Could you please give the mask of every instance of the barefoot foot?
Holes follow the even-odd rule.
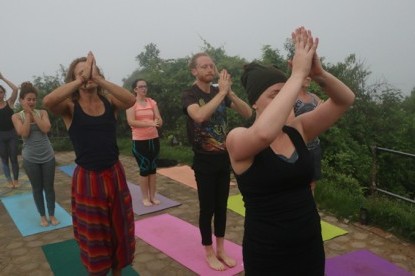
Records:
[[[45,216],[42,216],[41,218],[40,225],[43,227],[47,227],[49,224]]]
[[[14,187],[14,185],[12,181],[9,181],[7,185],[7,187],[13,189]]]
[[[143,199],[142,202],[144,206],[148,207],[152,205],[152,202],[151,201],[147,199]]]
[[[19,188],[20,186],[19,182],[16,180],[14,180],[13,183],[14,188]]]
[[[210,255],[210,254],[206,256],[206,259],[208,263],[209,267],[217,271],[222,271],[226,270],[226,268],[224,264],[214,255]]]
[[[152,203],[156,205],[159,205],[160,204],[160,200],[158,200],[154,198],[154,199],[151,200]]]
[[[54,216],[50,216],[50,221],[53,226],[55,226],[59,224],[61,222]]]
[[[217,258],[227,265],[229,267],[235,267],[236,265],[236,260],[230,257],[224,253],[218,253]]]

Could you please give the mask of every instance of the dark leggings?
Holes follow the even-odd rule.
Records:
[[[33,197],[38,211],[41,216],[45,216],[44,192],[45,193],[48,212],[49,216],[54,216],[55,208],[55,194],[54,187],[55,165],[55,158],[45,163],[41,164],[33,163],[23,159],[23,166],[29,179],[32,186]]]
[[[193,167],[197,184],[200,211],[199,214],[199,226],[202,238],[202,246],[212,245],[212,217],[214,220],[214,235],[221,238],[225,236],[227,209],[227,202],[229,194],[230,176],[229,166],[227,156],[223,159],[215,156],[205,156],[204,160],[195,157]],[[211,160],[207,162],[206,158]]]
[[[159,138],[153,138],[155,139],[143,140],[132,140],[132,152],[136,160],[139,167],[141,176],[147,176],[151,174],[156,174],[157,164],[156,162],[159,154],[160,149],[160,145]]]
[[[2,164],[3,171],[7,180],[10,181],[12,180],[9,164],[9,158],[11,163],[13,174],[13,179],[18,180],[19,171],[18,158],[17,159],[18,153],[17,141],[18,137],[14,129],[7,131],[0,131],[0,153]]]

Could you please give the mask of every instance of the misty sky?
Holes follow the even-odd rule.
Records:
[[[223,47],[228,55],[244,57],[249,61],[260,57],[262,46],[269,45],[282,51],[285,40],[297,26],[303,25],[312,30],[314,35],[320,38],[319,55],[325,57],[326,62],[337,63],[354,52],[372,73],[370,81],[386,81],[407,95],[415,85],[414,71],[415,53],[415,0],[382,1],[372,0],[351,0],[347,1],[331,0],[292,0],[288,1],[270,0],[102,0],[0,0],[0,71],[17,85],[26,80],[33,81],[33,76],[54,75],[61,64],[67,67],[74,58],[85,55],[91,49],[94,53],[98,64],[108,79],[122,86],[122,79],[128,77],[138,66],[135,57],[144,50],[144,46],[150,43],[156,43],[162,58],[179,58],[188,56],[199,51],[203,45],[202,37],[215,47]]]

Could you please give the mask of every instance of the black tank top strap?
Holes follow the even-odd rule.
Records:
[[[283,132],[285,132],[289,137],[293,143],[297,151],[297,152],[301,153],[305,151],[308,151],[307,147],[301,135],[298,131],[298,130],[290,126],[285,125],[284,127],[283,125]]]

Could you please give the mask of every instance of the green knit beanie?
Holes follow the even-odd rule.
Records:
[[[251,106],[253,105],[264,91],[271,86],[277,83],[284,83],[288,80],[284,73],[279,70],[274,66],[266,66],[253,62],[244,66],[244,71],[241,77],[241,82],[247,93],[248,100]]]

